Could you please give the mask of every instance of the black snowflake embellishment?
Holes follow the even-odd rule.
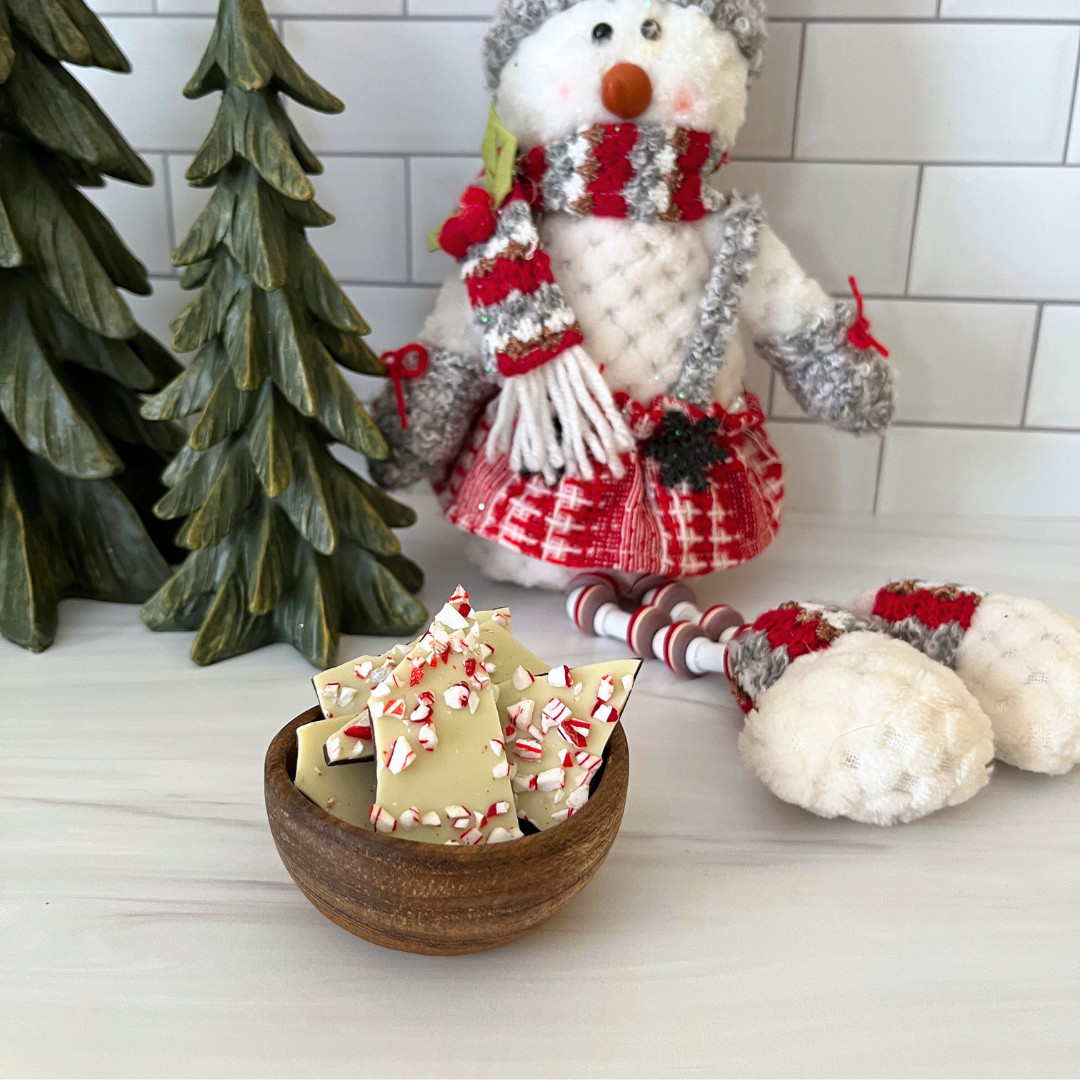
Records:
[[[646,457],[660,464],[660,479],[663,486],[670,489],[685,481],[694,492],[702,492],[708,490],[712,468],[729,460],[729,454],[715,439],[719,426],[719,419],[707,418],[694,422],[678,409],[665,412],[661,422],[650,439],[642,445]]]

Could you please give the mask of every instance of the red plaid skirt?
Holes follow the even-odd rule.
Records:
[[[658,396],[647,408],[633,401],[619,402],[636,439],[647,440],[670,411],[682,411],[691,422],[713,417],[720,423],[713,440],[722,452],[709,473],[706,490],[694,491],[685,481],[668,488],[660,482],[661,464],[639,451],[625,455],[626,475],[617,481],[607,467],[599,467],[593,481],[566,477],[550,488],[540,475],[523,476],[510,469],[508,454],[488,462],[485,451],[491,413],[483,417],[469,441],[437,487],[448,520],[464,530],[545,562],[572,568],[602,568],[690,577],[736,566],[763,552],[778,532],[783,491],[781,462],[764,429],[764,415],[756,398],[748,392],[744,411],[729,414],[717,403],[705,411],[672,398]]]

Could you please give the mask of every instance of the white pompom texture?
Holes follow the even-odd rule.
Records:
[[[991,594],[982,601],[957,654],[957,673],[992,720],[998,759],[1022,769],[1051,774],[1064,774],[1080,761],[1080,623],[1039,601]]]
[[[884,825],[913,821],[937,810],[966,801],[988,783],[994,749],[990,720],[954,672],[929,659],[907,644],[876,633],[858,632],[843,636],[828,650],[797,658],[749,715],[738,745],[745,761],[776,796],[825,817],[845,816],[860,822]]]

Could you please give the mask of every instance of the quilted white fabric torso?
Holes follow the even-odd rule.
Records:
[[[557,279],[585,334],[586,349],[613,391],[624,391],[643,404],[670,390],[679,376],[683,359],[700,320],[700,307],[713,266],[718,218],[714,215],[693,223],[645,223],[605,217],[572,217],[560,212],[544,215],[539,229]],[[740,371],[725,370],[724,384],[742,387],[742,351],[731,348],[727,363],[739,365]]]

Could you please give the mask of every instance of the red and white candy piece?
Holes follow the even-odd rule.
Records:
[[[519,691],[523,691],[535,683],[535,676],[522,666],[518,665],[512,674],[511,681],[514,688]]]
[[[559,733],[566,741],[579,748],[586,748],[591,727],[589,722],[572,717],[559,724],[558,729]]]
[[[408,830],[418,826],[421,822],[421,816],[417,807],[411,806],[399,816],[399,823],[403,828]]]
[[[492,769],[492,775],[494,779],[502,779],[511,776],[511,763],[505,759],[496,764]]]
[[[416,761],[416,755],[406,737],[400,735],[393,744],[387,764],[387,767],[392,774],[397,775]]]
[[[469,616],[472,611],[469,593],[459,584],[449,599],[448,603],[454,606],[462,616]]]
[[[501,739],[493,739],[489,741],[489,747],[494,755],[497,757],[503,756],[505,751],[505,742]]]
[[[507,707],[507,717],[513,724],[515,729],[519,731],[526,731],[531,724],[535,709],[535,703],[530,699],[524,699]]]
[[[373,804],[369,812],[369,820],[378,833],[390,833],[396,830],[398,823],[397,819],[382,807],[377,804]]]
[[[487,813],[488,818],[500,816],[509,812],[511,807],[508,801],[501,800],[494,803],[489,806]]]
[[[452,685],[444,691],[444,701],[449,708],[456,710],[462,710],[469,706],[469,700],[471,691],[467,684],[463,682]]]
[[[419,744],[427,752],[432,752],[438,747],[438,738],[436,730],[433,724],[427,723],[420,728],[417,736]]]
[[[519,738],[514,745],[514,752],[516,756],[523,760],[530,761],[538,761],[542,758],[543,747],[542,742],[538,740],[524,739]]]
[[[540,773],[536,775],[536,789],[541,791],[548,792],[562,789],[565,785],[565,770],[559,766]]]
[[[541,713],[541,735],[546,735],[549,730],[572,717],[572,713],[569,707],[558,698],[552,697],[545,705]]]
[[[484,843],[484,835],[479,828],[474,827],[462,835],[459,839],[460,843],[469,846],[476,846]]]
[[[614,707],[601,701],[597,701],[593,708],[591,713],[592,717],[603,723],[616,723],[619,718],[619,713]]]
[[[507,842],[511,840],[522,838],[524,834],[517,826],[509,830],[501,827],[496,827],[489,835],[487,841],[487,846]]]
[[[547,678],[550,685],[554,687],[565,688],[571,685],[572,677],[570,668],[564,664],[551,669],[548,673]]]

